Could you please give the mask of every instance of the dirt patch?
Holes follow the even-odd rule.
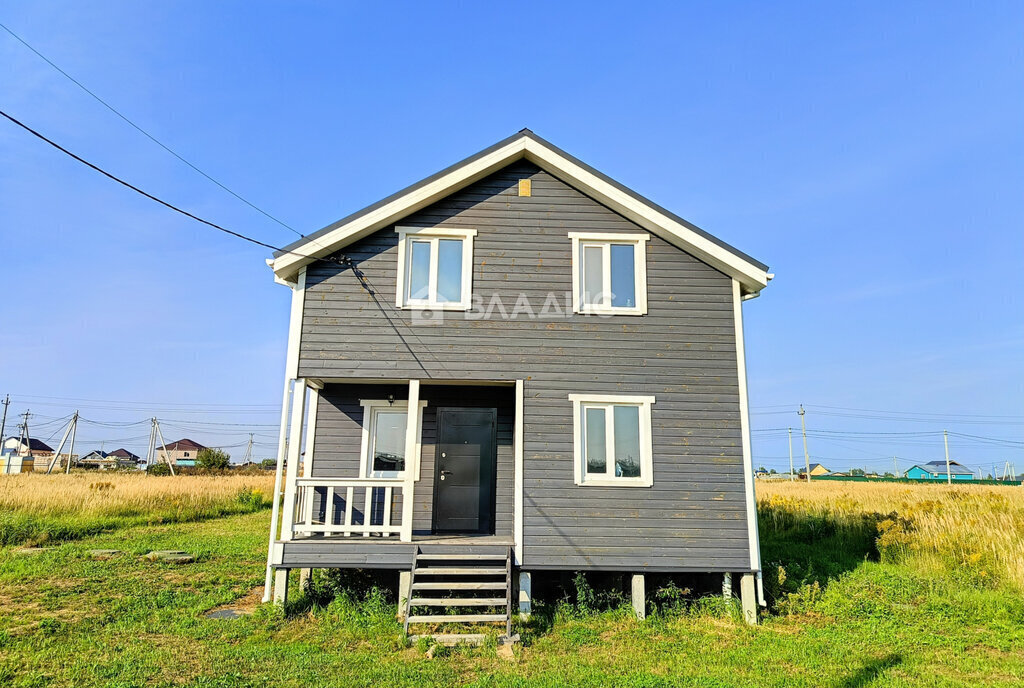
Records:
[[[235,618],[252,614],[262,602],[263,592],[263,587],[254,587],[246,595],[230,603],[216,607],[207,611],[205,616],[212,618],[227,619]]]

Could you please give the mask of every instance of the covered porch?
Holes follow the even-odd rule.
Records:
[[[273,514],[268,569],[284,574],[291,568],[352,568],[409,569],[416,551],[439,554],[457,552],[488,555],[511,551],[517,566],[522,556],[522,441],[523,381],[318,380],[296,379],[290,383],[286,428],[278,470],[280,505]]]

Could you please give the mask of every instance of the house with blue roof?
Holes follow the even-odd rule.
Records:
[[[947,465],[945,460],[937,460],[914,466],[905,472],[904,477],[913,480],[947,480]],[[950,461],[948,467],[948,477],[955,481],[970,481],[975,479],[975,474],[968,468],[954,461]]]

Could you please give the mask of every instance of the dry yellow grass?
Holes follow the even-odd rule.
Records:
[[[126,473],[51,475],[27,474],[0,476],[0,510],[28,510],[40,515],[84,515],[95,514],[114,515],[143,514],[153,510],[154,505],[172,503],[183,504],[198,508],[234,498],[242,491],[258,491],[269,498],[273,486],[274,474],[262,475],[191,476],[160,477]]]
[[[1024,487],[980,485],[952,485],[824,481],[811,483],[781,481],[757,483],[757,490],[763,513],[778,509],[838,520],[873,513],[895,516],[879,519],[879,550],[883,556],[912,560],[922,567],[943,567],[994,584],[1004,583],[1024,591]]]
[[[272,492],[274,474],[225,475],[160,477],[141,474],[110,473],[106,474],[89,473],[45,475],[28,473],[17,475],[0,475],[0,545],[74,538],[117,527],[142,523],[180,522],[254,511],[265,507]]]

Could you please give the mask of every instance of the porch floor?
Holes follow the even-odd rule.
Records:
[[[408,570],[411,566],[416,547],[427,553],[441,554],[446,552],[484,554],[503,554],[514,544],[514,539],[507,535],[439,534],[414,534],[412,542],[401,542],[397,536],[390,537],[351,535],[340,535],[301,537],[282,543],[283,554],[281,568],[370,568]]]
[[[366,537],[358,534],[348,535],[332,535],[296,536],[292,542],[312,542],[349,543],[353,542],[370,543],[377,545],[427,545],[431,544],[468,546],[479,545],[499,545],[510,546],[514,544],[512,536],[479,534],[414,534],[411,542],[401,542],[398,536],[385,537],[377,536]]]

